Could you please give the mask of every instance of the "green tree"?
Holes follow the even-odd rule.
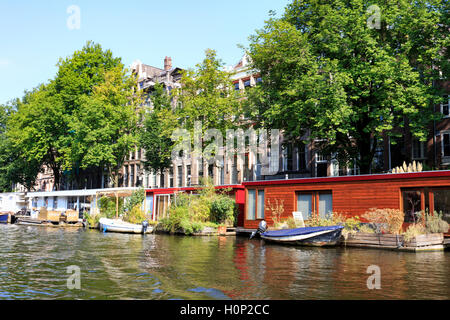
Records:
[[[56,189],[58,188],[61,175],[62,155],[61,151],[63,146],[66,133],[63,119],[65,111],[57,96],[54,93],[54,85],[51,83],[47,85],[42,85],[30,92],[27,92],[23,98],[17,104],[17,111],[12,114],[8,122],[7,137],[11,144],[11,150],[13,150],[31,166],[29,169],[33,173],[35,166],[47,166],[53,171]]]
[[[13,184],[18,183],[22,184],[29,190],[31,190],[33,186],[40,168],[39,164],[35,162],[27,160],[20,151],[14,148],[6,133],[7,132],[8,120],[11,114],[14,113],[16,102],[4,105],[0,105],[0,192],[11,192]]]
[[[171,154],[173,149],[174,143],[171,139],[173,131],[178,127],[179,123],[176,113],[172,108],[171,99],[162,84],[156,83],[150,98],[152,106],[146,109],[143,127],[139,138],[140,146],[144,148],[145,154],[144,168],[147,170],[161,173],[171,166]]]
[[[235,118],[241,116],[241,107],[238,94],[233,87],[229,72],[223,70],[223,62],[217,58],[216,50],[208,49],[205,52],[205,58],[201,63],[197,64],[195,69],[190,69],[185,71],[182,76],[181,83],[181,88],[177,93],[177,97],[182,106],[179,110],[179,114],[183,121],[184,127],[189,130],[193,131],[195,121],[202,121],[203,128],[207,129],[212,128],[218,129],[225,133],[225,130],[236,126]]]
[[[408,126],[415,137],[425,141],[428,131],[427,125],[437,117],[430,105],[439,101],[440,93],[432,82],[439,79],[439,67],[443,65],[443,54],[448,38],[448,22],[444,28],[437,27],[444,23],[444,1],[438,0],[434,1],[386,0],[376,3],[381,10],[379,27],[368,24],[377,12],[368,10],[370,3],[362,0],[333,0],[324,2],[317,0],[295,0],[287,7],[282,19],[270,18],[264,27],[250,38],[249,52],[255,68],[261,71],[263,83],[250,93],[252,114],[260,125],[282,129],[292,141],[308,133],[311,140],[322,139],[327,143],[321,146],[326,154],[337,153],[341,162],[356,159],[362,173],[369,173],[376,149],[383,134],[394,136],[399,134],[395,129]]]
[[[79,98],[80,105],[74,111],[69,127],[72,139],[67,153],[65,167],[70,167],[72,163],[79,163],[82,169],[93,167],[107,170],[109,175],[113,177],[115,187],[119,187],[119,171],[124,162],[125,158],[138,142],[138,125],[141,113],[140,106],[142,102],[140,91],[137,91],[135,77],[128,74],[124,68],[120,66],[105,72],[104,81],[94,87],[91,95],[84,95]]]
[[[126,155],[136,142],[137,108],[141,103],[140,95],[135,89],[135,80],[126,70],[120,59],[113,57],[110,50],[103,50],[99,44],[88,42],[82,49],[65,59],[59,59],[57,76],[47,84],[42,85],[27,93],[17,104],[17,112],[11,115],[6,133],[12,149],[28,162],[30,175],[36,166],[47,166],[52,170],[56,189],[60,188],[62,172],[71,173],[78,172],[79,169],[94,168],[102,171],[106,168],[115,178],[117,186],[117,173]]]

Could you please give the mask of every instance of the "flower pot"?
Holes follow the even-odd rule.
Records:
[[[218,234],[221,235],[225,235],[227,231],[227,227],[225,226],[219,226],[218,229]]]

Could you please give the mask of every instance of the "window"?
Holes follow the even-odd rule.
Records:
[[[263,190],[258,190],[257,193],[257,200],[258,198],[257,205],[257,219],[264,219],[264,201],[265,199]]]
[[[240,90],[239,86],[239,82],[235,83],[234,86],[236,91]]]
[[[327,172],[327,168],[328,166],[326,157],[321,153],[320,152],[316,152],[315,156],[316,162],[316,176],[319,177],[325,177],[328,175]]]
[[[178,175],[177,184],[178,182],[177,186],[179,187],[182,186],[182,166],[178,166],[177,171]]]
[[[264,190],[253,189],[249,189],[248,191],[247,212],[247,220],[264,219],[265,201],[265,194]]]
[[[58,201],[57,197],[56,195],[53,199],[53,209],[57,209]]]
[[[440,111],[443,115],[445,117],[450,117],[450,112],[449,108],[450,104],[450,95],[444,95],[444,101],[440,106]]]
[[[244,87],[249,87],[250,85],[250,80],[246,80],[244,83]]]
[[[311,193],[305,193],[307,194],[300,193],[298,194],[297,195],[297,210],[295,211],[301,212],[303,217],[303,220],[309,220],[312,216],[312,197]]]
[[[297,207],[296,211],[301,212],[304,220],[308,220],[317,215],[321,218],[327,218],[332,212],[332,191],[303,191],[297,193]]]
[[[417,222],[421,214],[422,209],[422,194],[421,190],[403,190],[402,194],[403,200],[404,222],[408,223],[412,223]]]
[[[442,134],[441,132],[442,150],[442,156],[445,157],[450,157],[450,132],[443,132]]]
[[[256,80],[256,84],[258,84],[262,82],[262,78],[260,77],[259,76]]]
[[[134,185],[134,177],[135,167],[134,165],[130,165],[130,187],[133,187]]]
[[[186,167],[187,175],[186,179],[187,183],[187,186],[191,186],[191,165],[187,165]]]
[[[307,159],[306,161],[307,153],[307,146],[302,143],[299,143],[298,148],[298,153],[297,170],[300,171],[306,171],[307,167]]]
[[[173,178],[173,168],[172,166],[169,170],[169,186],[167,187],[172,188],[173,186],[174,181]]]
[[[418,139],[413,139],[412,142],[412,159],[423,159],[426,157],[425,154],[425,142],[421,141]]]
[[[332,214],[332,194],[330,193],[319,193],[319,204],[318,211],[320,218],[326,218],[331,212]]]
[[[256,190],[248,190],[247,212],[247,220],[255,220],[256,202]]]
[[[292,171],[293,169],[293,149],[291,144],[289,144],[283,147],[283,171]]]
[[[438,212],[438,213],[442,214],[442,219],[450,223],[450,188],[446,188],[444,189],[439,189],[433,190],[434,196],[434,211]]]
[[[68,197],[68,202],[67,209],[75,209],[76,207],[77,201],[77,197]]]

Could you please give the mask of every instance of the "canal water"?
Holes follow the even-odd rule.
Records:
[[[0,225],[0,299],[260,299],[450,299],[450,252],[408,253],[350,248],[321,248],[287,247],[265,243],[261,240],[249,240],[243,237],[187,237],[163,235],[127,235],[80,229],[75,230],[14,225]],[[368,290],[367,279],[372,275],[367,273],[367,268],[371,265],[379,266],[381,273],[381,289]],[[80,289],[69,289],[67,284],[76,284],[68,271],[69,266],[77,266],[80,271]]]

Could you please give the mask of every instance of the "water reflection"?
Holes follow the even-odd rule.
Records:
[[[186,237],[162,235],[130,235],[99,232],[92,230],[43,228],[9,225],[0,227],[0,299],[230,299],[448,299],[450,295],[450,285],[448,277],[450,273],[450,252],[406,253],[348,248],[310,248],[286,247],[265,243],[261,240],[229,237]],[[81,290],[67,290],[66,283],[68,275],[66,271],[69,265],[77,265],[82,269]],[[369,276],[366,272],[368,265],[378,265],[381,269],[381,290],[368,290],[366,283]]]

